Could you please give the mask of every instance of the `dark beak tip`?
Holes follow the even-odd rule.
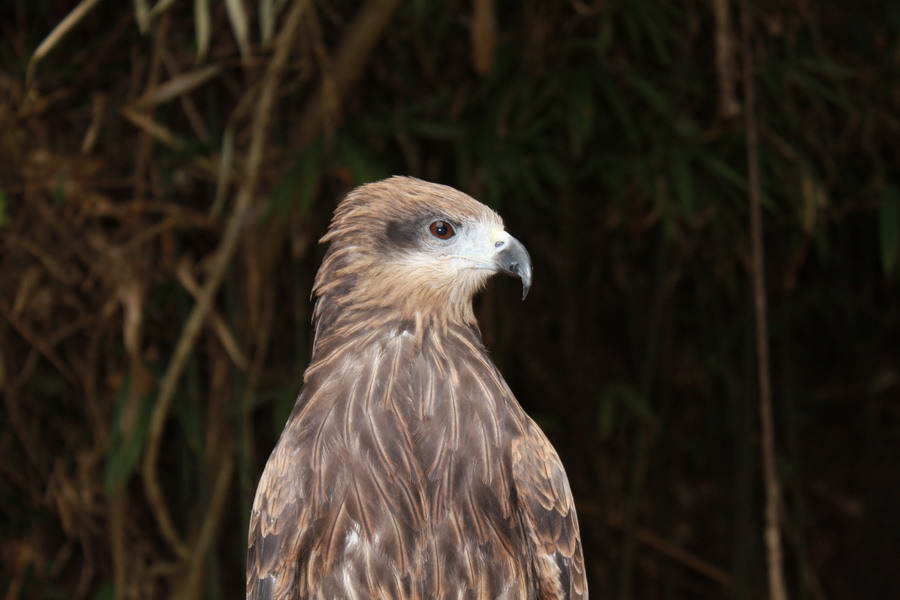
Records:
[[[526,298],[530,289],[532,281],[532,264],[531,259],[526,249],[519,241],[514,238],[510,238],[508,245],[497,257],[497,263],[498,270],[512,276],[517,277],[521,280],[523,288],[522,301]]]
[[[532,277],[532,273],[530,268],[526,268],[520,275],[522,286],[523,291],[522,296],[522,300],[525,300],[530,290],[531,286]]]

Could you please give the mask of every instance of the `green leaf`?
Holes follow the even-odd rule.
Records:
[[[289,417],[295,406],[298,396],[299,391],[302,386],[302,381],[298,382],[291,381],[280,389],[274,392],[274,401],[275,407],[273,421],[273,431],[276,438],[280,435],[285,426]]]
[[[645,421],[653,418],[653,413],[646,400],[634,386],[625,382],[614,382],[607,385],[602,389],[598,402],[598,430],[601,438],[607,438],[614,430],[620,409],[624,409],[626,413],[630,413],[640,421]]]
[[[595,39],[595,51],[598,57],[604,56],[612,46],[614,38],[614,28],[612,20],[608,18],[603,18],[600,23]]]
[[[175,422],[181,427],[188,448],[198,456],[203,456],[205,425],[200,405],[196,402],[190,400],[194,395],[188,394],[184,401],[174,403],[173,412],[175,418]]]
[[[685,154],[679,153],[674,155],[670,166],[671,170],[672,184],[675,194],[681,206],[683,214],[687,219],[692,218],[696,210],[695,201],[695,197],[691,167],[688,158]]]
[[[66,195],[65,191],[68,180],[68,176],[66,172],[62,172],[57,175],[53,191],[52,202],[55,207],[62,207],[65,203]]]
[[[745,193],[747,188],[747,182],[743,175],[737,171],[725,161],[709,153],[705,153],[698,156],[699,160],[704,163],[708,170],[719,178],[733,185]]]
[[[628,78],[635,92],[644,99],[651,108],[662,117],[668,117],[671,113],[669,100],[663,92],[662,92],[647,79],[636,74],[632,73]]]
[[[152,415],[152,405],[147,397],[141,398],[137,405],[138,415],[128,415],[128,407],[132,377],[129,371],[118,391],[111,435],[104,468],[104,489],[110,495],[131,476],[141,455]]]
[[[9,221],[6,196],[2,189],[0,189],[0,229],[9,226]]]
[[[900,262],[900,194],[894,186],[889,186],[882,191],[879,200],[878,212],[879,230],[879,236],[882,264],[884,271],[888,274],[893,274]]]
[[[107,581],[100,585],[93,597],[94,600],[114,600],[116,597],[114,583]]]
[[[852,101],[844,94],[839,92],[840,88],[833,84],[835,82],[823,83],[812,76],[799,69],[788,68],[786,78],[788,82],[793,84],[803,91],[810,97],[819,97],[849,112],[853,110]]]
[[[797,60],[797,64],[810,72],[815,73],[833,79],[850,79],[858,76],[857,70],[840,63],[827,56],[819,56],[811,58]]]
[[[300,177],[298,195],[299,209],[301,214],[305,215],[309,213],[320,177],[323,152],[323,147],[320,140],[308,150],[304,154],[300,162]]]
[[[456,140],[461,139],[465,131],[463,127],[457,123],[425,120],[414,120],[406,123],[407,130],[411,133],[427,139],[444,140]]]
[[[601,86],[610,109],[618,123],[624,131],[625,137],[629,146],[638,146],[640,137],[636,126],[626,105],[633,106],[633,104],[627,102],[627,99],[623,98],[625,95],[618,86],[604,79]],[[600,114],[599,118],[607,118],[606,115]]]
[[[356,143],[345,138],[340,138],[337,143],[337,155],[340,161],[347,167],[356,185],[372,182],[381,179],[385,176],[384,171],[374,158],[364,147]]]
[[[323,146],[320,140],[303,153],[284,174],[270,194],[266,207],[266,217],[282,217],[291,213],[293,206],[297,205],[301,215],[308,214],[312,205],[321,174],[321,168],[323,156]]]
[[[544,178],[558,188],[565,188],[569,179],[567,170],[563,166],[556,156],[551,154],[541,154],[534,158],[536,164]]]
[[[611,435],[615,427],[616,411],[616,404],[610,396],[604,394],[600,400],[598,408],[598,429],[601,439],[606,439]]]

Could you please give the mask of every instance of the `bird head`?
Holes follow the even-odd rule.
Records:
[[[356,188],[338,206],[328,232],[321,240],[329,244],[329,249],[317,276],[314,290],[319,314],[323,302],[341,309],[387,309],[405,318],[434,317],[442,320],[473,323],[472,298],[493,274],[500,272],[519,277],[523,285],[523,300],[531,284],[532,264],[525,247],[505,230],[501,218],[485,205],[453,188],[408,177],[394,177]]]

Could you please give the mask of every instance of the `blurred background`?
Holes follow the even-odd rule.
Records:
[[[356,185],[403,173],[458,187],[497,209],[534,258],[536,283],[523,304],[515,281],[496,278],[476,303],[486,343],[522,404],[549,434],[566,465],[579,509],[592,597],[617,599],[768,598],[749,199],[757,189],[763,217],[776,469],[781,485],[782,539],[788,594],[798,599],[900,598],[900,177],[900,2],[752,1],[749,19],[734,0],[449,0],[132,0],[7,0],[0,8],[0,499],[0,591],[6,599],[243,598],[247,522],[256,481],[298,393],[310,348],[310,286],[324,249],[317,244],[339,199]],[[747,176],[750,147],[758,152],[759,182]],[[747,120],[747,84],[753,85],[755,124]]]

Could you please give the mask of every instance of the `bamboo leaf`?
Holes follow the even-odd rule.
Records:
[[[822,56],[813,58],[799,60],[798,64],[811,72],[817,73],[831,79],[850,79],[858,75],[857,71],[838,62],[827,56]]]
[[[631,117],[630,110],[626,107],[626,103],[623,99],[623,94],[619,88],[611,83],[604,80],[601,86],[608,104],[617,120],[619,126],[623,129],[625,138],[630,146],[637,146],[639,143],[639,134],[634,121]],[[602,119],[606,115],[601,115]]]
[[[650,420],[654,415],[646,400],[635,387],[626,382],[619,381],[608,384],[601,391],[598,403],[598,428],[601,438],[608,437],[614,430],[620,408],[629,412],[640,421]]]
[[[672,184],[676,196],[680,204],[684,216],[689,219],[694,215],[696,209],[695,202],[695,195],[691,167],[688,158],[682,153],[676,153],[673,158],[670,164]]]
[[[7,227],[9,224],[9,220],[7,204],[7,199],[4,191],[0,188],[0,229]]]
[[[349,170],[356,184],[361,184],[375,181],[381,178],[384,173],[384,169],[377,165],[375,159],[360,146],[345,139],[338,141],[338,154],[341,160]]]
[[[103,0],[82,0],[75,8],[71,10],[49,34],[45,37],[32,54],[27,69],[26,79],[30,82],[33,78],[37,63],[47,56],[57,44],[98,5]]]
[[[645,78],[635,73],[631,73],[628,78],[633,88],[638,95],[642,97],[653,110],[661,116],[668,117],[671,113],[669,100],[663,92],[662,92]]]
[[[556,156],[551,154],[540,154],[535,159],[536,164],[544,178],[550,182],[555,186],[560,188],[564,188],[568,180],[568,172],[563,166]]]
[[[265,45],[270,44],[274,36],[275,26],[275,9],[274,0],[260,0],[259,5],[259,22],[261,42]]]
[[[614,39],[614,27],[611,19],[603,19],[600,24],[599,28],[594,40],[594,50],[598,57],[605,55],[612,46]]]
[[[227,190],[233,174],[234,160],[234,131],[231,127],[227,127],[223,133],[219,158],[216,173],[216,185],[214,199],[210,209],[210,215],[216,216],[221,214],[224,208]]]
[[[413,120],[406,123],[407,130],[411,133],[428,139],[445,140],[456,140],[461,138],[464,133],[463,127],[457,123],[423,120]]]
[[[282,389],[275,392],[274,403],[273,428],[272,432],[276,438],[282,431],[297,401],[297,390],[302,386],[302,381],[298,382],[292,382]]]
[[[135,17],[139,30],[143,34],[147,34],[150,26],[150,9],[147,0],[133,0]]]
[[[601,439],[607,439],[615,429],[616,409],[616,404],[609,394],[603,394],[598,404],[598,421],[597,425],[599,434]]]
[[[130,393],[133,377],[129,371],[118,391],[109,446],[105,463],[103,482],[105,491],[111,494],[130,478],[142,453],[152,413],[152,404],[147,397],[140,398],[137,403],[137,414],[131,414]]]
[[[149,15],[152,20],[169,9],[173,5],[178,1],[176,0],[161,0],[149,10]]]
[[[93,600],[115,600],[116,597],[114,583],[107,581],[100,585],[93,597]]]
[[[819,97],[847,111],[853,111],[852,101],[844,94],[840,93],[840,88],[829,83],[822,83],[814,77],[807,73],[799,69],[789,69],[787,75],[787,79],[812,97]]]
[[[900,263],[900,194],[895,186],[889,186],[882,191],[880,196],[878,210],[879,238],[883,270],[888,274],[893,274]]]
[[[194,0],[194,16],[195,32],[197,51],[196,63],[199,64],[205,61],[210,46],[212,27],[209,0]]]
[[[170,101],[199,87],[218,75],[223,69],[221,65],[212,65],[182,73],[148,91],[134,102],[134,107],[141,109],[146,109]]]
[[[321,169],[323,154],[323,147],[321,141],[312,146],[305,154],[301,166],[300,181],[298,197],[299,207],[301,214],[308,214],[312,206],[321,173]]]
[[[300,156],[286,172],[271,194],[267,204],[267,214],[271,216],[288,214],[296,202],[301,214],[306,214],[310,209],[321,174],[321,168],[323,156],[323,146],[321,142],[317,142]]]
[[[198,402],[186,401],[174,403],[173,412],[176,421],[181,427],[187,447],[198,456],[203,455],[205,425]],[[195,384],[189,380],[186,387],[200,389],[199,381]],[[186,394],[187,398],[193,396],[193,394]]]
[[[241,57],[246,60],[251,56],[249,37],[249,22],[246,10],[241,0],[225,0],[226,9],[231,27],[239,48]]]
[[[725,161],[709,153],[703,153],[697,157],[707,168],[710,172],[727,182],[738,188],[742,191],[746,191],[747,187],[746,180],[741,174]]]

